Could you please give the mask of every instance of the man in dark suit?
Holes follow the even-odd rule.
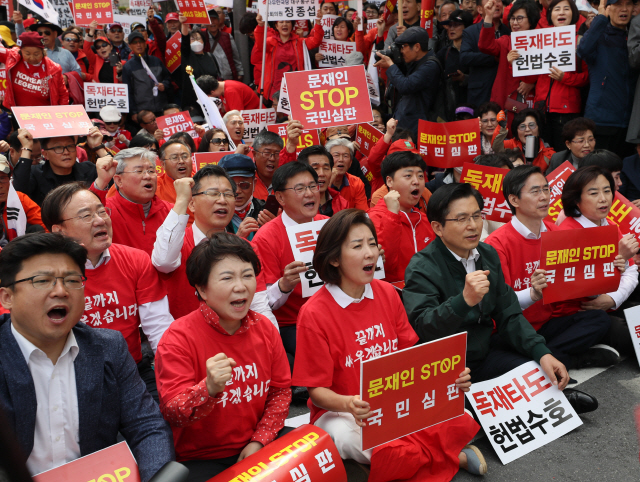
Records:
[[[36,474],[105,448],[116,443],[118,432],[124,436],[137,461],[142,481],[147,481],[165,464],[174,459],[172,435],[157,406],[147,391],[121,333],[113,330],[91,328],[78,322],[84,310],[84,273],[87,254],[85,248],[61,234],[37,233],[16,238],[0,252],[0,304],[11,312],[0,320],[0,403],[19,442],[30,474]]]
[[[490,100],[491,92],[498,68],[498,60],[493,56],[481,53],[478,48],[480,33],[483,26],[483,21],[470,26],[463,31],[462,42],[460,53],[460,66],[462,71],[469,72],[468,81],[468,103],[477,108],[482,104]],[[508,26],[502,24],[501,19],[503,12],[503,6],[501,2],[496,2],[493,23],[497,39],[501,36],[511,34]],[[484,18],[484,5],[489,0],[482,0],[477,7],[479,14]]]

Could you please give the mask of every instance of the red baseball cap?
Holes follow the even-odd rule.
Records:
[[[169,21],[179,21],[179,17],[178,13],[174,12],[170,13],[168,13],[165,18],[165,23]]]
[[[391,154],[395,152],[405,151],[409,151],[414,153],[419,155],[419,153],[415,146],[411,141],[407,140],[400,139],[392,143],[390,146],[387,154]]]

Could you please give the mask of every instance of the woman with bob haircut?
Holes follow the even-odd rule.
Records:
[[[352,459],[361,464],[371,464],[369,482],[382,482],[394,480],[431,481],[450,481],[460,467],[479,475],[486,473],[486,463],[480,451],[474,446],[466,445],[480,428],[468,414],[365,451],[361,450],[360,429],[371,415],[369,404],[360,400],[360,361],[413,346],[418,340],[395,288],[386,282],[374,280],[375,265],[379,255],[376,232],[373,224],[364,211],[349,208],[336,214],[320,230],[313,261],[313,267],[326,284],[301,308],[297,321],[297,352],[293,378],[294,385],[307,387],[310,397],[311,422],[326,431],[334,441],[342,458]],[[468,391],[471,384],[470,370],[466,367],[456,382],[457,390]],[[357,332],[375,329],[375,340],[358,340]],[[376,355],[373,347],[383,347]]]
[[[283,428],[291,399],[289,364],[278,331],[267,318],[249,309],[256,290],[256,278],[261,269],[257,254],[246,240],[230,233],[218,233],[196,245],[187,261],[186,271],[189,282],[195,289],[201,304],[196,310],[172,323],[163,336],[158,346],[155,367],[162,414],[172,428],[177,459],[190,469],[189,482],[204,482],[272,442]]]

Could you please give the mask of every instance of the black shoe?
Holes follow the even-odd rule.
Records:
[[[566,385],[574,385],[578,383],[578,381],[572,378],[570,378],[568,384]]]
[[[295,386],[290,388],[292,388],[292,402],[301,403],[306,403],[309,398],[309,394],[306,387],[299,387]]]
[[[574,389],[570,389],[566,388],[563,392],[569,402],[576,412],[578,414],[586,413],[594,411],[598,408],[598,402],[596,398],[584,392]]]
[[[602,367],[608,367],[616,364],[620,362],[620,355],[615,349],[607,345],[599,344],[590,348],[576,358],[575,368]]]

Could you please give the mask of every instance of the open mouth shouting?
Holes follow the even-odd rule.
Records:
[[[230,303],[234,311],[241,312],[247,307],[248,300],[246,298],[242,298],[242,299],[235,300]]]
[[[213,211],[213,215],[220,218],[224,218],[223,219],[227,217],[229,213],[229,209],[227,208],[218,208]]]
[[[371,263],[364,266],[363,269],[366,273],[370,273],[373,274],[375,270],[375,264]]]
[[[63,323],[66,319],[69,311],[68,307],[63,305],[56,305],[47,312],[48,318],[52,323],[59,324]]]
[[[106,228],[102,228],[98,230],[93,234],[93,238],[98,241],[107,241],[109,238],[109,234],[107,229]]]

